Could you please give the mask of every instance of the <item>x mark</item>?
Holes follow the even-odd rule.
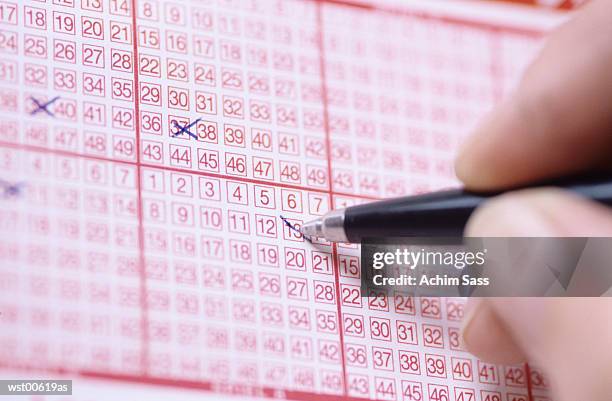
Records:
[[[183,126],[179,125],[178,122],[174,121],[174,126],[180,130],[172,136],[175,137],[183,133],[187,133],[190,136],[197,140],[198,139],[197,135],[193,134],[189,129],[195,125],[195,124],[201,120],[201,118],[197,118],[193,123]]]
[[[0,179],[0,187],[3,187],[3,194],[4,198],[6,198],[15,197],[19,195],[21,191],[21,187],[25,184],[21,183],[16,183],[14,184]]]
[[[45,103],[43,103],[34,98],[35,97],[30,97],[30,98],[36,105],[38,107],[29,114],[33,115],[41,111],[42,111],[46,112],[49,116],[53,117],[54,115],[46,108],[50,105],[56,101],[61,97],[57,96],[50,100]]]

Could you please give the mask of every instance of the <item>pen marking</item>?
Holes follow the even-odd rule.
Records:
[[[23,183],[11,183],[7,181],[0,179],[0,188],[2,191],[2,198],[7,199],[17,197],[21,192],[21,187],[25,184]]]
[[[312,239],[308,236],[301,233],[301,231],[288,221],[289,220],[281,215],[280,216],[281,219],[287,227],[297,233],[304,238],[307,242],[312,243]]]
[[[36,106],[36,108],[29,114],[33,115],[37,114],[37,113],[42,111],[48,114],[49,116],[54,117],[54,115],[48,110],[48,106],[49,106],[60,98],[61,97],[57,96],[46,102],[42,102],[38,100],[33,97],[29,97]]]
[[[192,127],[202,119],[198,117],[195,121],[190,124],[186,124],[182,126],[175,121],[174,122],[175,127],[178,129],[178,133],[173,134],[173,137],[176,137],[182,134],[182,133],[186,133],[190,136],[197,140],[198,139],[197,135],[193,134],[190,130],[191,126]]]

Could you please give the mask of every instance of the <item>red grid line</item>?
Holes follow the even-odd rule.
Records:
[[[533,389],[532,384],[531,371],[530,367],[528,363],[525,363],[524,366],[526,378],[526,384],[528,396],[528,400],[530,401],[534,401]]]
[[[136,207],[138,222],[139,271],[140,291],[141,321],[141,353],[140,357],[141,369],[141,374],[147,377],[149,364],[149,332],[147,279],[145,253],[145,240],[143,214],[141,158],[141,143],[140,138],[141,134],[140,119],[139,78],[139,56],[138,43],[137,20],[137,9],[136,0],[131,0],[132,14],[133,65],[134,73],[134,112],[136,117],[135,121],[136,161],[137,178],[136,182],[137,190],[137,203]]]
[[[325,145],[327,161],[328,183],[328,187],[331,211],[335,208],[332,176],[331,133],[329,119],[328,98],[326,68],[325,45],[323,14],[323,4],[317,1],[316,6],[317,32],[317,38],[319,54],[319,71],[321,82],[321,90],[323,102],[323,120],[325,135]],[[342,379],[344,397],[348,397],[348,386],[346,362],[343,324],[341,300],[340,282],[338,248],[336,243],[332,243],[332,263],[334,275],[334,283],[337,313],[340,348],[340,354],[342,365]]]
[[[433,12],[409,10],[403,8],[356,1],[344,0],[304,0],[307,1],[312,1],[334,5],[341,7],[349,7],[370,12],[376,12],[388,14],[395,16],[418,18],[424,20],[431,20],[446,23],[452,25],[457,25],[491,31],[502,30],[507,33],[511,33],[537,37],[541,36],[544,31],[540,29],[534,28],[529,29],[511,24],[504,24],[473,20],[465,18],[439,14]]]
[[[178,167],[174,167],[141,162],[140,167],[145,168],[180,173],[189,174],[211,178],[234,181],[258,185],[262,185],[284,189],[298,190],[325,194],[329,194],[329,190],[312,187],[254,179],[245,177],[187,169]],[[103,156],[81,154],[77,152],[67,151],[59,149],[52,149],[35,145],[21,144],[10,142],[0,141],[0,147],[40,153],[51,154],[66,157],[72,157],[98,161],[133,166],[137,166],[136,162],[125,160],[111,158]],[[335,195],[351,197],[367,200],[380,200],[381,198],[372,196],[341,192],[334,192]]]
[[[150,377],[82,370],[84,371],[79,371],[80,376],[87,378],[151,385],[174,388],[198,390],[222,394],[249,396],[278,399],[280,395],[283,399],[297,401],[335,401],[339,400],[348,401],[375,401],[372,399],[341,396],[331,394],[317,393],[295,390],[289,390],[264,386],[255,386],[238,384],[234,385],[230,384],[219,384],[209,381],[192,381],[192,380]]]

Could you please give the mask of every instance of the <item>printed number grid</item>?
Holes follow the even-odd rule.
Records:
[[[535,368],[480,363],[461,348],[458,329],[463,313],[463,299],[416,298],[404,293],[360,295],[358,247],[306,242],[286,225],[281,216],[297,226],[335,207],[456,185],[451,163],[458,144],[482,114],[516,83],[516,79],[540,42],[541,33],[370,6],[309,1],[24,0],[0,2],[0,179],[15,186],[2,192],[0,214],[0,367],[7,369],[77,375],[105,380],[155,384],[239,395],[293,399],[360,399],[454,401],[547,401],[547,383]]]

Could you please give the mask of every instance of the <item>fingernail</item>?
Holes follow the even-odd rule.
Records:
[[[470,298],[466,307],[466,312],[461,331],[461,342],[464,349],[481,359],[488,362],[494,363],[511,364],[521,362],[525,360],[524,354],[517,345],[492,308],[489,300],[476,298]]]
[[[476,131],[467,137],[460,146],[456,155],[454,167],[455,173],[460,180],[464,182],[471,182],[478,171],[474,171],[474,164],[478,165],[479,159],[472,156],[478,143],[478,139],[481,135]]]
[[[478,185],[481,180],[488,175],[487,169],[483,168],[483,163],[485,163],[491,148],[497,147],[495,143],[491,143],[492,137],[496,132],[495,129],[498,111],[494,110],[483,119],[470,135],[465,138],[459,148],[455,160],[455,173],[460,180],[470,186]]]
[[[483,302],[477,298],[470,298],[466,305],[465,312],[460,332],[460,338],[462,343],[462,347],[466,349],[470,349],[470,342],[474,337],[470,335],[473,333],[472,327],[476,317],[480,310],[480,306]]]

